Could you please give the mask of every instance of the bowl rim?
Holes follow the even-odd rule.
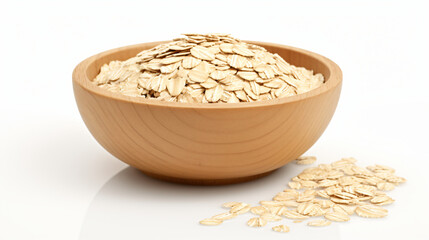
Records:
[[[245,42],[253,44],[278,48],[282,48],[303,54],[315,59],[327,67],[329,74],[328,78],[325,76],[325,83],[321,86],[310,91],[292,96],[261,101],[236,103],[191,103],[169,102],[162,101],[129,96],[114,92],[109,91],[92,84],[92,79],[89,79],[87,75],[88,67],[101,58],[116,53],[138,48],[143,49],[148,46],[153,46],[170,41],[163,41],[149,42],[125,46],[108,50],[89,57],[78,64],[75,68],[72,75],[73,84],[76,84],[92,94],[94,94],[119,101],[142,105],[176,108],[199,109],[221,109],[254,108],[279,105],[287,103],[297,102],[306,99],[312,98],[334,89],[342,83],[342,71],[336,63],[329,59],[319,54],[303,49],[285,45],[274,43],[254,41],[246,41]]]

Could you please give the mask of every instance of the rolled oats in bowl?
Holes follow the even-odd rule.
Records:
[[[286,62],[282,57],[275,53],[271,53],[262,47],[244,42],[225,34],[184,34],[186,38],[179,38],[172,41],[141,52],[136,56],[124,61],[113,61],[102,66],[100,72],[92,82],[98,86],[113,92],[117,92],[130,96],[174,102],[195,103],[232,103],[260,101],[291,96],[309,91],[322,85],[324,81],[323,75],[301,67],[297,67]]]

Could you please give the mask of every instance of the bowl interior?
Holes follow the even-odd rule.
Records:
[[[250,43],[259,45],[266,48],[270,52],[279,54],[288,62],[296,66],[306,68],[314,71],[314,73],[320,73],[324,75],[325,83],[320,87],[305,93],[289,97],[248,103],[218,104],[211,104],[191,103],[187,104],[171,102],[161,102],[156,100],[133,97],[126,96],[119,93],[113,93],[95,86],[91,82],[99,72],[102,65],[114,60],[118,60],[122,61],[135,56],[144,49],[149,49],[164,42],[156,42],[146,43],[128,46],[106,51],[91,57],[82,62],[75,70],[81,72],[81,76],[73,79],[83,87],[96,94],[103,95],[119,100],[140,103],[180,107],[217,108],[225,108],[246,107],[259,106],[297,101],[304,98],[315,96],[331,89],[341,82],[342,74],[338,66],[330,60],[318,54],[306,50],[278,44],[249,41],[245,41]]]

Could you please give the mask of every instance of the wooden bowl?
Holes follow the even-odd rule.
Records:
[[[190,104],[152,100],[128,96],[107,91],[92,84],[91,80],[98,74],[101,66],[113,60],[124,60],[134,56],[139,52],[165,42],[152,42],[118,48],[89,57],[78,65],[73,72],[73,85],[76,101],[81,115],[90,132],[105,149],[119,159],[151,176],[170,181],[194,184],[225,184],[245,181],[266,175],[300,156],[312,146],[325,130],[333,115],[340,95],[342,80],[342,72],[334,62],[318,54],[292,47],[277,44],[260,42],[249,42],[265,47],[268,51],[277,53],[291,64],[313,70],[324,75],[325,85],[306,93],[284,98],[258,102],[223,104]]]

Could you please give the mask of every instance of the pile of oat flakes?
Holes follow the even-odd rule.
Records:
[[[356,214],[361,217],[370,218],[379,218],[387,216],[388,210],[382,207],[395,201],[384,192],[393,190],[398,185],[407,181],[403,177],[395,176],[395,170],[389,167],[381,165],[369,166],[365,168],[357,166],[355,158],[344,158],[331,164],[321,164],[315,167],[305,169],[288,183],[289,188],[277,193],[272,200],[260,201],[260,206],[255,206],[242,202],[229,202],[222,205],[230,210],[199,222],[204,225],[219,225],[224,221],[245,213],[250,212],[257,216],[248,220],[247,224],[252,227],[263,227],[270,221],[280,221],[284,218],[293,219],[297,223],[313,218],[319,217],[319,219],[307,221],[307,226],[327,226],[333,222],[344,222],[350,220],[350,216]],[[316,161],[316,157],[301,157],[296,160],[296,164],[311,164]],[[289,232],[289,226],[282,224],[271,228],[277,232]]]
[[[313,71],[291,65],[277,54],[272,54],[262,47],[244,42],[225,34],[185,34],[185,38],[175,39],[171,42],[159,45],[151,49],[142,51],[137,56],[124,61],[113,61],[102,66],[100,72],[93,81],[94,84],[113,92],[118,92],[129,96],[147,98],[173,102],[204,103],[231,103],[259,101],[290,96],[306,92],[322,85],[324,81],[322,74],[313,74]]]

